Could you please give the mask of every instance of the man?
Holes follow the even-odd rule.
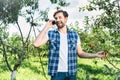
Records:
[[[105,56],[102,51],[95,54],[93,54],[87,53],[83,51],[80,45],[80,41],[79,37],[77,33],[67,28],[66,24],[68,19],[68,14],[67,12],[62,10],[59,10],[55,12],[53,16],[54,16],[56,25],[57,27],[57,29],[53,30],[48,30],[53,26],[52,24],[54,20],[49,20],[46,24],[42,31],[41,31],[37,37],[34,42],[34,46],[37,47],[38,47],[44,44],[48,41],[50,42],[49,55],[48,72],[48,73],[51,77],[51,80],[76,80],[77,66],[77,53],[79,57],[86,58],[94,58],[98,57],[100,58],[104,58]]]

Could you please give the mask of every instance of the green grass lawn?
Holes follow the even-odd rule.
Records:
[[[77,80],[115,80],[116,75],[115,73],[119,71],[116,69],[107,62],[109,61],[98,59],[100,58],[92,59],[84,59],[78,58],[78,67]],[[16,80],[50,80],[50,78],[47,74],[47,58],[42,58],[42,63],[41,65],[39,57],[30,57],[29,59],[25,59],[21,66],[21,67],[18,68],[16,76]],[[0,58],[0,80],[10,80],[10,77],[11,73],[6,66],[6,65],[3,60],[4,59]],[[120,59],[116,58],[112,59],[114,60],[114,64],[118,67],[120,67]],[[44,67],[45,75],[44,77],[43,69]],[[43,65],[43,68],[40,66]],[[47,79],[45,77],[46,75]],[[120,76],[120,73],[119,74]]]

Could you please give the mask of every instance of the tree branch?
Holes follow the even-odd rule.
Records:
[[[24,41],[22,32],[20,27],[17,21],[16,22],[16,23],[20,32],[21,38],[22,38],[21,41],[22,39],[22,44],[24,44]]]
[[[0,38],[3,50],[3,56],[5,59],[6,65],[7,63],[8,69],[12,72],[13,71],[9,63],[8,64],[8,60],[7,56],[5,46],[1,37]]]

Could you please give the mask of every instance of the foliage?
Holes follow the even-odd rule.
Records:
[[[22,74],[26,73],[27,76],[32,73],[34,77],[37,73],[38,78],[37,79],[41,77],[41,76],[38,75],[41,74],[43,79],[43,77],[47,80],[46,73],[46,66],[47,64],[46,59],[43,62],[44,58],[46,58],[47,58],[47,52],[48,44],[43,46],[40,48],[34,48],[32,45],[33,42],[30,39],[30,34],[33,29],[36,38],[36,34],[35,27],[39,24],[34,20],[35,12],[38,11],[40,16],[38,21],[46,21],[48,20],[48,16],[49,8],[48,8],[44,10],[40,10],[39,7],[38,0],[0,0],[0,23],[1,21],[0,28],[0,54],[2,54],[3,52],[3,56],[0,55],[0,63],[2,63],[0,66],[0,72],[7,73],[7,75],[10,74],[8,70],[9,69],[12,73],[13,69],[18,71],[18,75],[16,79],[18,79],[18,76],[20,75],[21,78],[26,77]],[[120,55],[119,45],[120,41],[119,33],[120,33],[120,18],[119,10],[120,12],[119,2],[116,0],[112,1],[108,0],[94,0],[89,2],[91,3],[89,4],[84,7],[78,9],[83,10],[83,11],[87,9],[88,11],[99,10],[103,12],[101,15],[97,15],[95,18],[93,17],[90,18],[86,16],[84,20],[85,25],[84,30],[79,29],[79,23],[77,22],[76,21],[75,25],[77,28],[78,29],[74,28],[72,29],[78,32],[81,39],[81,44],[84,50],[88,52],[94,53],[97,51],[101,50],[105,50],[109,51],[111,55]],[[92,79],[96,80],[96,78],[98,79],[102,79],[104,75],[104,79],[106,80],[107,79],[112,80],[114,79],[112,76],[116,74],[118,78],[117,70],[116,72],[113,68],[111,71],[110,66],[104,66],[106,72],[103,72],[104,74],[101,73],[103,67],[102,67],[98,69],[98,67],[94,69],[91,66],[87,65],[83,65],[81,64],[77,66],[83,68],[77,70],[83,73],[77,76],[78,79],[83,79],[91,77],[91,80]],[[27,21],[25,22],[30,24],[30,29],[27,37],[23,37],[23,34],[21,30],[21,26],[19,24],[18,20],[19,16],[23,16],[26,20]],[[11,37],[8,37],[8,32],[6,32],[8,26],[6,25],[11,24],[9,23],[16,24],[20,32],[20,36],[16,34]],[[65,0],[50,0],[52,4],[56,4],[58,5],[55,9],[59,9],[62,7],[70,6],[68,2],[67,4]],[[25,69],[30,73],[28,75],[26,71],[24,72],[24,68]],[[96,64],[95,65],[98,63],[96,59],[95,61],[92,61]],[[73,28],[74,25],[69,25]],[[92,77],[93,75],[95,76],[97,75],[97,76],[98,77]],[[29,75],[30,79],[34,80]],[[6,68],[5,63],[6,61],[7,66]],[[116,63],[117,66],[120,63]],[[91,23],[91,19],[92,21],[94,23]],[[24,63],[21,65],[22,61]],[[17,68],[21,69],[17,70]],[[120,61],[118,60],[119,61],[114,61],[116,62]],[[22,60],[25,59],[25,61]],[[111,61],[113,60],[112,58]],[[92,74],[91,76],[89,75]]]
[[[39,0],[0,0],[0,23],[1,21],[0,27],[2,24],[7,26],[7,28],[9,24],[13,24],[17,25],[18,29],[20,33],[20,35],[16,35],[16,34],[9,38],[8,37],[4,31],[4,33],[0,32],[2,36],[0,36],[0,44],[1,42],[0,48],[0,52],[3,53],[3,56],[7,65],[8,69],[10,70],[12,74],[11,75],[11,80],[15,79],[14,73],[13,72],[17,70],[18,66],[19,68],[24,59],[29,57],[27,53],[28,53],[32,52],[32,53],[36,52],[39,56],[40,57],[40,61],[41,61],[41,57],[40,53],[42,48],[39,48],[39,50],[34,50],[32,51],[34,52],[30,51],[30,49],[34,49],[31,43],[30,38],[30,34],[32,30],[33,30],[33,31],[35,35],[36,38],[36,35],[35,26],[38,26],[38,24],[35,20],[34,18],[36,11],[40,13],[40,20],[44,21],[44,20],[48,19],[48,14],[49,8],[48,8],[45,10],[40,10],[39,7]],[[27,37],[24,37],[24,36],[22,32],[21,27],[18,21],[19,16],[23,16],[26,20],[27,21],[25,22],[30,24],[30,27]],[[60,5],[59,6],[60,9],[60,6],[67,6],[69,5],[65,2],[67,1],[60,0],[55,3],[51,0],[51,3],[54,4]],[[1,28],[0,28],[1,31],[3,29]],[[42,65],[42,62],[41,63]]]
[[[89,18],[88,16],[85,21],[87,27],[86,30],[92,33],[96,34],[96,36],[95,37],[99,39],[101,41],[100,44],[104,44],[104,48],[109,51],[109,52],[113,54],[118,54],[119,56],[120,50],[117,49],[120,47],[119,45],[120,41],[119,35],[120,36],[120,10],[119,11],[120,7],[119,4],[120,4],[119,0],[90,0],[88,5],[87,5],[84,7],[80,7],[79,10],[82,11],[88,10],[89,11],[98,11],[98,10],[102,12],[101,14],[94,17]]]
[[[65,0],[50,0],[52,4],[58,4],[56,8],[57,10],[60,9],[62,8],[60,7],[66,7],[70,5],[70,3],[69,3]]]
[[[22,0],[10,0],[12,1],[8,0],[0,0],[0,16],[1,14],[0,19],[1,20],[6,23],[7,21],[8,23],[16,21],[18,19],[19,9],[21,9],[22,8],[21,3],[24,1]]]
[[[84,25],[84,30],[79,31],[79,33],[81,40],[83,48],[83,50],[87,51],[88,52],[93,52],[95,53],[97,51],[108,51],[109,55],[106,59],[109,63],[110,64],[115,68],[113,69],[111,69],[110,66],[106,66],[106,63],[104,66],[109,70],[111,74],[115,75],[120,71],[119,67],[119,63],[112,62],[114,61],[115,57],[116,57],[120,58],[118,55],[120,55],[120,49],[119,51],[120,45],[119,46],[120,40],[120,29],[119,31],[120,27],[120,9],[119,11],[120,7],[119,4],[120,4],[119,0],[90,0],[88,5],[79,8],[80,11],[87,11],[85,10],[92,11],[99,11],[97,10],[101,11],[101,14],[94,17],[93,16],[91,17],[86,16],[84,20],[85,26]],[[115,77],[119,77],[120,74],[119,74]],[[74,29],[77,31],[78,31],[78,29]],[[110,58],[113,57],[114,57],[114,58]]]

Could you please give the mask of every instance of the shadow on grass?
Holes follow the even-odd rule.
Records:
[[[24,61],[21,66],[22,68],[28,68],[33,71],[34,73],[37,73],[37,74],[45,74],[43,73],[43,68],[44,68],[44,70],[46,70],[46,67],[47,67],[47,61],[44,61],[42,62],[42,66],[40,66],[41,64],[39,61],[35,61],[35,62],[28,62],[28,61]],[[40,65],[34,65],[31,63],[40,64]],[[43,68],[42,67],[43,66]],[[45,72],[47,72],[45,71]]]
[[[41,64],[39,60],[39,59],[33,61],[29,60],[25,59],[27,60],[24,60],[20,66],[22,68],[28,68],[34,72],[34,73],[43,74],[44,74],[43,71],[43,69],[44,67],[44,70],[46,70],[47,64],[47,59],[46,61],[44,60],[42,61],[42,65],[43,67],[42,69]],[[9,71],[9,70],[5,62],[4,61],[0,61],[0,73],[5,71]],[[11,64],[10,63],[10,67],[12,65],[12,69],[13,69],[13,65],[15,64]],[[35,65],[32,64],[36,63],[35,64]],[[39,65],[38,66],[38,64],[39,64]],[[18,67],[18,69],[19,69],[19,68]],[[46,72],[47,71],[45,71],[45,72]]]
[[[93,67],[89,65],[82,64],[78,64],[78,70],[80,68],[87,72],[87,73],[94,74],[95,75],[100,74],[109,75],[103,72],[105,71],[101,68],[97,67]]]

